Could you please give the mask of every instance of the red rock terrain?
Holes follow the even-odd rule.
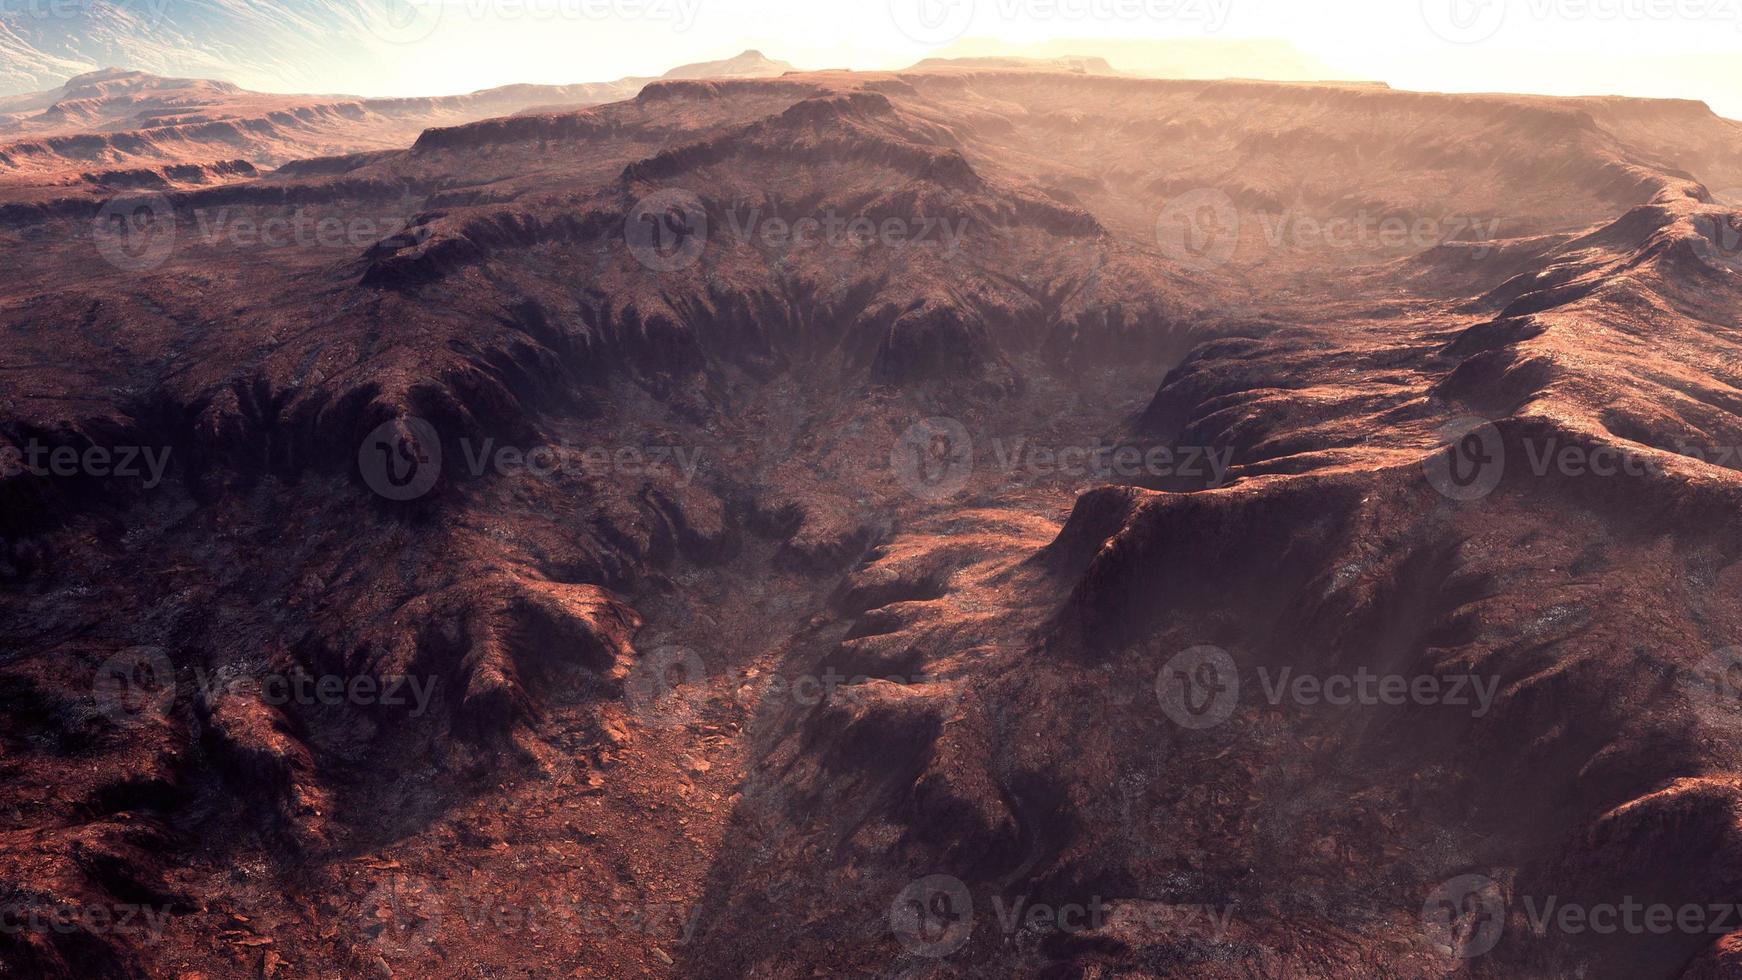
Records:
[[[654,78],[635,78],[571,85],[513,85],[457,96],[426,98],[373,98],[279,95],[251,92],[225,82],[160,77],[143,72],[110,69],[77,76],[53,91],[0,97],[0,190],[8,204],[108,197],[124,191],[184,189],[260,176],[259,172],[294,160],[404,148],[429,126],[461,124],[526,111],[557,111],[631,98]],[[666,75],[671,78],[778,76],[793,67],[753,51],[722,61],[680,66]]]
[[[1176,81],[940,64],[902,73],[654,82],[629,101],[428,129],[409,146],[104,193],[21,194],[0,205],[3,508],[0,512],[0,976],[393,976],[1720,977],[1737,973],[1742,775],[1731,651],[1740,644],[1742,215],[1717,199],[1742,183],[1742,127],[1693,103],[1404,93],[1378,86]]]

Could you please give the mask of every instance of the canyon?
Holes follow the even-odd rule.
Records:
[[[1135,78],[1076,63],[936,59],[901,72],[799,72],[757,55],[741,77],[666,77],[615,90],[532,91],[401,111],[369,101],[277,108],[236,86],[115,72],[75,80],[54,100],[0,102],[0,617],[0,926],[0,977],[394,976],[1723,977],[1742,969],[1742,925],[1723,912],[1742,882],[1736,652],[1742,549],[1742,125],[1691,101],[1412,93],[1377,84]],[[1569,907],[1700,909],[1702,929],[1581,929]]]

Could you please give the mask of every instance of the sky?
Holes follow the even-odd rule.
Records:
[[[1281,39],[1333,69],[1337,77],[1387,81],[1397,87],[1441,91],[1515,91],[1554,94],[1617,94],[1704,99],[1725,114],[1742,119],[1742,0],[1074,0],[362,0],[383,5],[413,26],[389,49],[391,94],[446,94],[513,82],[563,83],[659,74],[677,64],[727,57],[752,47],[802,68],[897,69],[965,37],[1023,43],[1065,38],[1236,40]]]

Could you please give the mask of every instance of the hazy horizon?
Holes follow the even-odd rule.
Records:
[[[803,69],[891,70],[977,46],[1015,51],[1036,46],[1105,56],[1120,70],[1153,74],[1172,69],[1133,63],[1132,46],[1146,42],[1207,42],[1234,52],[1224,72],[1192,65],[1187,76],[1305,78],[1300,65],[1314,66],[1323,79],[1379,81],[1402,89],[1699,99],[1730,118],[1742,117],[1742,84],[1733,62],[1742,49],[1742,0],[1444,0],[1281,3],[1277,0],[891,0],[869,3],[721,0],[303,0],[267,8],[204,7],[192,0],[126,0],[111,7],[130,12],[121,30],[170,49],[156,60],[211,69],[202,74],[268,92],[310,92],[309,77],[327,80],[318,90],[368,96],[451,95],[516,83],[565,84],[659,75],[677,65],[728,58],[750,48]],[[221,55],[199,50],[214,13],[234,19],[239,8],[285,35],[286,49],[226,71]],[[325,16],[339,9],[356,24],[360,55],[333,53],[327,64],[309,64],[317,55],[289,50],[292,39],[311,42],[310,11]],[[53,16],[51,0],[0,0],[0,24]],[[1276,44],[1293,49],[1277,71],[1256,70],[1239,45]],[[128,45],[110,40],[118,67],[155,68],[128,62]],[[235,24],[222,20],[223,41],[235,46]]]

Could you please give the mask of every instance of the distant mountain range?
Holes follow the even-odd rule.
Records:
[[[0,4],[0,96],[53,89],[71,77],[110,67],[180,78],[213,78],[261,91],[331,92],[337,79],[356,79],[358,65],[380,61],[383,53],[420,32],[418,7],[398,0],[146,0],[85,0],[66,4]],[[685,67],[695,77],[777,74],[792,67],[748,52],[735,58]]]
[[[1048,68],[1092,75],[1114,75],[1118,73],[1104,58],[1089,56],[1069,56],[1054,58],[1042,58],[1007,56],[982,56],[955,58],[928,58],[922,60],[912,67],[919,69],[954,67],[966,69],[1009,68],[1029,69]]]
[[[388,65],[403,43],[435,25],[418,21],[432,8],[400,0],[81,0],[75,3],[0,3],[0,96],[53,89],[72,77],[101,69],[119,68],[168,77],[221,79],[252,90],[270,92],[330,92],[337,88],[365,87],[369,65]],[[1174,78],[1244,77],[1278,80],[1325,80],[1342,74],[1282,41],[1168,41],[1124,39],[1060,40],[1027,45],[969,38],[932,53],[935,58],[1018,58],[1052,60],[1098,56],[1118,72]],[[752,51],[724,61],[688,66],[664,77],[752,77],[780,73],[793,67]]]
[[[1283,81],[1349,80],[1348,75],[1280,40],[1136,39],[1061,39],[1025,44],[982,38],[967,38],[934,52],[934,57],[948,59],[1019,58],[1051,60],[1096,56],[1117,71],[1142,76],[1194,79],[1244,78]]]
[[[166,77],[138,70],[108,68],[79,75],[49,90],[0,96],[0,188],[15,200],[109,193],[122,187],[161,189],[227,180],[253,166],[277,167],[291,160],[403,148],[431,127],[453,126],[491,117],[568,111],[633,98],[658,77],[640,77],[567,85],[510,85],[454,96],[395,98],[260,93],[226,81]],[[663,75],[667,79],[779,77],[793,66],[748,50],[730,59],[680,66]]]
[[[77,74],[105,67],[119,67],[178,77],[218,78],[256,88],[301,88],[318,91],[330,86],[339,66],[367,56],[382,42],[371,31],[371,0],[274,0],[273,4],[234,0],[87,0],[78,4],[0,7],[0,94],[48,89]]]

